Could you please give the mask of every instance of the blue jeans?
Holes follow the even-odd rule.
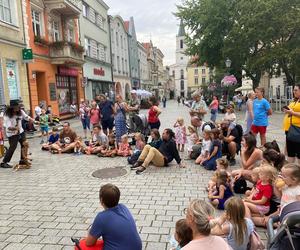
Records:
[[[87,117],[83,119],[81,119],[81,120],[84,131],[85,130],[88,128],[90,131],[90,119],[91,118]]]
[[[214,109],[212,109],[211,112],[211,117],[210,119],[214,124],[217,118],[218,111]]]

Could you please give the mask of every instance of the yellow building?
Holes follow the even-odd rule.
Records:
[[[204,66],[188,66],[187,71],[188,92],[188,94],[189,98],[193,92],[199,89],[204,85],[208,85],[210,82],[210,77],[211,75],[210,70],[208,67]]]
[[[25,39],[22,9],[24,6],[20,5],[24,3],[23,1],[11,0],[9,1],[3,1],[0,5],[0,104],[8,104],[11,99],[15,99],[22,98],[24,104],[26,109],[30,109],[29,100],[28,82],[27,79],[26,65],[23,61],[22,53],[22,49],[26,47],[26,43]]]

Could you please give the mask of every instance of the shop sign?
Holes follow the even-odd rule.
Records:
[[[7,60],[6,63],[7,80],[9,92],[9,95],[10,99],[18,99],[19,97],[19,92],[17,78],[17,72],[16,61],[11,60]]]
[[[99,68],[94,68],[94,75],[103,76],[105,76],[105,71],[101,68],[103,67]]]
[[[33,59],[33,54],[32,49],[23,49],[22,52],[22,56],[24,61],[34,60]]]
[[[59,67],[58,70],[59,75],[64,76],[78,76],[78,70],[75,68]]]

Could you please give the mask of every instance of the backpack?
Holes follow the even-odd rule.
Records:
[[[241,177],[242,178],[237,179],[234,183],[233,188],[235,193],[240,194],[245,194],[245,193],[247,189],[247,183],[245,179]]]
[[[217,127],[211,122],[205,122],[202,127],[202,133],[205,129],[205,127],[206,129],[208,125],[209,126],[211,131],[213,129]]]
[[[264,250],[265,248],[265,246],[259,235],[256,231],[257,230],[253,230],[253,231],[250,235],[249,244],[248,242],[247,250]]]

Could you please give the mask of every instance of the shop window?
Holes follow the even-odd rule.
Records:
[[[78,103],[77,92],[76,84],[77,78],[75,77],[67,76],[63,76],[57,75],[56,78],[57,95],[59,103],[59,113],[62,114],[66,114],[70,112],[70,106],[73,102],[76,104]]]
[[[13,99],[17,99],[20,97],[19,93],[18,78],[17,65],[16,61],[12,60],[7,60],[6,63],[6,72],[8,88],[9,92],[9,96],[11,100]]]

